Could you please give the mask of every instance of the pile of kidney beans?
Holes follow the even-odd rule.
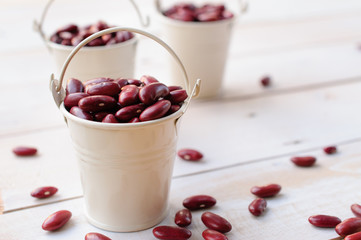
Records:
[[[233,13],[227,10],[223,4],[215,5],[217,4],[205,4],[198,7],[191,3],[178,3],[163,12],[163,15],[176,20],[191,22],[205,22],[218,21],[233,18]]]
[[[83,40],[93,34],[100,31],[112,27],[103,21],[98,21],[97,23],[83,27],[80,27],[74,24],[70,24],[58,29],[55,33],[50,36],[50,41],[59,44],[69,46],[75,46],[79,44]],[[114,44],[123,42],[128,40],[134,37],[133,33],[126,31],[119,31],[113,33],[104,35],[89,42],[86,46],[101,46]]]
[[[106,78],[102,77],[88,80],[83,83],[79,80],[74,78],[69,79],[66,86],[66,96],[64,100],[64,107],[72,114],[83,119],[107,123],[131,123],[148,121],[158,119],[169,115],[179,110],[184,101],[188,96],[186,91],[179,86],[167,86],[151,76],[144,75],[139,79],[126,79],[122,78],[116,79]]]

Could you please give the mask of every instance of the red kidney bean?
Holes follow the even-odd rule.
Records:
[[[118,101],[123,107],[139,103],[139,89],[136,85],[130,84],[132,85],[127,85],[123,87],[122,87],[121,91],[119,95],[119,99]],[[129,80],[128,81],[129,83]]]
[[[261,78],[260,81],[261,85],[265,87],[266,87],[270,86],[271,82],[271,80],[270,76],[265,76]]]
[[[167,113],[171,106],[171,105],[170,101],[166,100],[161,100],[148,107],[140,114],[139,119],[142,121],[148,121],[158,119],[162,117]]]
[[[159,82],[157,79],[151,76],[147,75],[143,75],[140,79],[141,82],[145,85],[151,84],[152,83]]]
[[[81,99],[78,104],[79,107],[83,110],[89,112],[97,112],[110,110],[116,107],[116,100],[112,97],[104,95],[92,95],[94,96],[89,96]]]
[[[82,82],[79,80],[74,78],[70,78],[67,82],[66,89],[66,95],[73,93],[82,92],[84,91],[84,87]]]
[[[93,117],[95,121],[101,122],[105,117],[107,115],[111,113],[109,112],[98,112],[96,113],[95,113]]]
[[[15,155],[20,156],[32,156],[36,154],[37,153],[37,149],[33,147],[22,146],[18,146],[18,147],[13,148],[13,150],[12,150]]]
[[[89,113],[81,109],[80,107],[75,106],[71,108],[69,112],[75,116],[86,120],[93,120],[93,116]]]
[[[102,234],[94,232],[90,232],[92,233],[87,233],[85,237],[85,240],[110,240],[112,239]]]
[[[181,107],[182,106],[176,105],[171,105],[171,106],[167,114],[169,114],[169,115],[173,113],[178,111]]]
[[[128,80],[123,78],[117,78],[119,79],[115,79],[114,82],[118,83],[120,89],[125,86],[128,85]]]
[[[157,238],[163,240],[185,240],[190,238],[192,234],[191,231],[185,228],[173,226],[159,226],[153,229],[153,235]]]
[[[352,204],[351,206],[351,210],[356,217],[360,217],[361,219],[361,205],[357,204]]]
[[[140,122],[140,119],[136,117],[128,121],[128,123],[135,123]]]
[[[211,229],[207,229],[202,232],[203,239],[204,238],[206,240],[228,240],[228,238],[223,234],[217,231]]]
[[[98,77],[100,78],[96,78],[85,81],[83,84],[85,87],[92,84],[97,84],[103,82],[110,82],[114,81],[113,79],[104,77]]]
[[[77,33],[79,30],[78,26],[74,24],[69,24],[67,25],[66,25],[58,29],[56,32],[58,34],[62,32],[66,32]]]
[[[142,84],[142,82],[140,80],[136,79],[126,79],[128,80],[128,84],[131,85],[141,86]]]
[[[345,237],[344,240],[361,240],[361,232],[357,232],[357,233],[352,234]]]
[[[116,96],[120,91],[119,84],[115,82],[104,82],[100,83],[89,86],[89,88],[87,88],[87,93],[90,95],[99,95]]]
[[[328,146],[323,149],[323,150],[325,153],[330,155],[336,153],[337,151],[337,150],[336,146]]]
[[[185,199],[184,198],[183,205],[184,207],[190,210],[194,210],[210,208],[216,204],[216,199],[211,196],[207,195],[196,195],[194,196],[189,197]]]
[[[101,46],[105,45],[104,40],[103,42],[102,38],[98,38],[94,39],[85,45],[88,46]]]
[[[192,215],[190,211],[191,210],[185,209],[181,209],[183,210],[180,210],[176,213],[174,221],[175,221],[175,224],[181,227],[185,227],[191,224],[192,220]]]
[[[115,116],[113,115],[115,114],[108,114],[103,118],[102,122],[105,123],[119,123]]]
[[[340,236],[345,237],[348,235],[361,231],[361,218],[353,217],[355,218],[350,218],[346,219],[340,223],[335,227],[335,230]]]
[[[188,161],[198,161],[202,159],[203,158],[203,154],[200,152],[194,149],[184,148],[186,149],[180,149],[177,154],[181,158]]]
[[[85,97],[91,96],[89,94],[82,92],[75,92],[77,93],[73,93],[66,95],[66,97],[64,99],[64,106],[68,109],[72,108],[74,106],[78,106],[79,100]]]
[[[186,91],[187,90],[175,90],[171,92],[170,92],[166,98],[173,104],[178,104],[182,102],[187,99],[188,95]]]
[[[171,92],[175,90],[180,90],[183,88],[180,86],[168,86],[169,91]]]
[[[41,199],[43,198],[47,198],[52,196],[59,190],[55,187],[51,186],[46,186],[44,187],[40,187],[35,189],[31,192],[31,196],[37,198]]]
[[[232,225],[224,218],[218,215],[211,212],[204,212],[201,217],[202,222],[210,229],[224,233],[231,231],[232,227]]]
[[[255,216],[260,216],[266,209],[267,205],[267,201],[265,199],[261,198],[256,198],[258,199],[253,200],[250,204],[248,208],[250,213],[254,215]]]
[[[124,107],[119,110],[115,113],[115,117],[120,121],[123,122],[127,122],[136,117],[138,117],[145,108],[144,104],[134,104],[136,105],[132,105]]]
[[[340,222],[341,224],[341,219],[338,218],[338,217],[326,215],[313,215],[308,218],[308,221],[313,225],[317,227],[326,228],[335,228]]]
[[[72,214],[70,211],[66,210],[61,210],[52,214],[46,218],[42,225],[42,229],[45,230],[49,231],[53,231],[58,229],[65,225],[69,220],[71,218]]]
[[[139,90],[139,98],[141,101],[142,102],[147,105],[151,105],[155,103],[160,98],[162,98],[168,95],[169,94],[169,90],[167,86],[162,83],[157,82],[153,83],[148,84]]]
[[[272,197],[279,193],[281,189],[281,186],[278,184],[268,184],[270,185],[262,186],[255,186],[250,189],[251,193],[261,198],[270,197]]]
[[[304,156],[300,157],[292,157],[291,160],[295,165],[302,167],[309,167],[315,164],[316,160],[316,158],[312,156]]]
[[[108,34],[101,36],[101,38],[105,45],[112,39],[112,34]]]

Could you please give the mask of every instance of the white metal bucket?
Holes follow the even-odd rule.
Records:
[[[233,18],[220,21],[210,22],[185,22],[172,19],[163,15],[159,0],[156,0],[157,18],[161,28],[162,34],[165,40],[174,50],[178,55],[183,63],[191,80],[196,78],[202,78],[202,88],[198,98],[211,98],[219,95],[222,87],[223,77],[226,65],[231,36],[233,30],[233,26],[236,20],[236,14]],[[182,86],[183,82],[179,75],[179,70],[172,60],[170,61],[171,77],[172,84]],[[241,2],[241,12],[246,11],[246,5]]]
[[[65,118],[69,129],[74,148],[77,154],[84,195],[85,213],[90,223],[100,228],[111,231],[124,232],[137,231],[152,227],[162,221],[167,214],[168,206],[168,199],[178,136],[179,120],[186,110],[192,97],[198,95],[200,84],[200,79],[189,94],[189,81],[183,65],[171,48],[158,38],[150,34],[137,29],[119,27],[104,30],[89,37],[79,44],[72,52],[65,63],[60,78],[60,82],[54,79],[53,74],[51,80],[51,86],[54,98]],[[163,118],[146,122],[118,124],[94,122],[79,118],[69,113],[65,108],[62,102],[64,98],[62,84],[64,72],[71,59],[84,44],[101,35],[124,30],[134,32],[149,37],[162,45],[175,58],[183,72],[186,88],[189,96],[180,109],[173,114]]]
[[[138,41],[136,37],[133,37],[132,39],[119,43],[107,46],[87,47],[83,48],[74,58],[71,65],[68,68],[64,77],[67,81],[70,77],[76,78],[82,81],[106,75],[111,78],[115,78],[119,77],[130,78],[134,77],[135,61],[136,50]],[[71,52],[75,48],[72,46],[66,46],[51,42],[50,37],[45,34],[42,29],[43,24],[47,11],[54,0],[50,0],[45,8],[40,22],[34,22],[34,28],[38,31],[54,59],[57,74],[60,74],[63,64]],[[142,25],[145,26],[149,25],[149,21],[148,17],[144,22],[141,17],[139,9],[133,0],[129,0],[137,12]]]

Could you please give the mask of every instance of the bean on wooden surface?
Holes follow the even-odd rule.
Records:
[[[302,167],[309,167],[314,165],[316,161],[316,158],[312,156],[302,156],[298,157],[292,157],[291,160],[295,165]]]
[[[361,232],[357,232],[357,233],[352,234],[345,237],[344,240],[361,240]]]
[[[281,190],[281,186],[278,184],[268,184],[270,185],[260,186],[255,186],[250,189],[251,193],[261,198],[270,197],[272,197],[278,194]]]
[[[18,146],[16,147],[12,149],[14,150],[12,150],[15,155],[20,156],[32,156],[36,154],[37,153],[37,149],[33,147],[23,146]]]
[[[337,151],[337,150],[336,146],[328,146],[324,148],[323,149],[323,150],[325,153],[330,155],[336,153]]]
[[[202,237],[206,240],[228,240],[228,238],[223,234],[217,231],[211,229],[207,229],[202,232]]]
[[[192,215],[190,211],[191,210],[185,209],[181,209],[183,210],[179,210],[175,215],[175,219],[174,220],[176,225],[180,226],[181,227],[185,227],[190,225],[192,221]]]
[[[85,240],[110,240],[112,239],[102,234],[94,232],[89,232],[91,233],[87,233],[85,237]]]
[[[351,210],[356,217],[360,217],[361,219],[361,205],[357,204],[352,204],[351,206]]]
[[[269,87],[271,83],[271,77],[269,76],[265,76],[260,79],[260,84],[264,87]]]
[[[184,207],[190,210],[194,210],[210,208],[216,204],[216,199],[211,196],[207,195],[196,195],[194,196],[189,197],[185,199],[184,198],[183,205]]]
[[[185,149],[180,149],[178,152],[178,156],[183,159],[185,160],[192,161],[198,161],[202,159],[203,158],[203,154],[197,150],[188,148],[183,148]]]
[[[31,196],[37,198],[41,199],[43,198],[47,198],[52,196],[59,190],[55,187],[51,186],[43,186],[45,187],[40,187],[35,189],[31,192]]]
[[[253,214],[255,216],[260,216],[266,209],[267,205],[267,201],[265,199],[261,198],[256,198],[258,199],[253,200],[250,204],[248,208],[251,214]]]
[[[231,231],[232,227],[232,225],[224,218],[214,213],[210,212],[204,212],[201,217],[202,222],[204,223],[207,228],[208,226],[208,228],[219,232],[224,233]]]
[[[341,219],[335,216],[323,215],[313,215],[308,218],[308,221],[313,225],[317,227],[326,228],[335,228],[340,222],[341,224]]]
[[[71,218],[72,214],[70,211],[66,210],[61,210],[52,214],[46,218],[42,225],[43,230],[52,231],[56,230],[60,228],[66,224],[69,220]]]
[[[191,231],[185,228],[173,226],[157,226],[159,227],[155,227],[152,232],[155,237],[162,240],[185,240],[190,238],[192,234]]]
[[[355,217],[353,218],[349,218],[344,220],[335,227],[335,231],[341,236],[344,237],[351,234],[361,231],[361,218]]]

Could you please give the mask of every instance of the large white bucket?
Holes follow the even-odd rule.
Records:
[[[136,50],[138,41],[136,37],[123,42],[111,45],[92,47],[88,47],[82,48],[80,52],[75,56],[71,64],[68,68],[64,77],[67,81],[70,77],[76,78],[82,81],[106,75],[111,78],[117,78],[119,77],[130,78],[134,77],[135,61]],[[49,37],[43,31],[43,24],[47,11],[54,0],[50,0],[45,8],[40,22],[39,23],[35,21],[34,26],[41,36],[54,60],[56,68],[56,74],[60,74],[63,64],[71,52],[75,48],[72,46],[66,46],[51,42]],[[145,22],[141,17],[140,12],[137,6],[133,0],[129,0],[137,12],[143,26],[147,26],[149,23],[149,18]]]
[[[148,33],[135,29],[118,27],[101,31],[89,37],[79,44],[72,52],[65,63],[60,78],[60,82],[54,79],[52,74],[51,85],[54,98],[65,118],[69,129],[74,148],[77,154],[84,195],[85,209],[86,216],[90,223],[100,228],[107,230],[121,232],[137,231],[152,227],[162,221],[167,214],[169,192],[177,143],[180,117],[184,114],[191,99],[199,90],[199,80],[190,94],[189,91],[188,77],[181,62],[175,54],[163,41]],[[163,118],[147,122],[116,124],[95,122],[82,119],[70,114],[65,108],[62,102],[64,90],[62,84],[64,72],[71,59],[83,45],[100,35],[123,30],[134,32],[149,37],[164,46],[176,59],[183,72],[189,97],[178,111],[173,114]]]
[[[165,40],[179,56],[184,65],[191,80],[196,78],[202,78],[202,88],[198,98],[209,98],[216,97],[220,94],[227,60],[231,36],[236,19],[236,15],[232,18],[219,21],[209,22],[185,22],[172,19],[163,15],[159,0],[156,0],[157,19],[160,24],[161,33]],[[183,81],[179,75],[179,68],[170,60],[171,80],[173,85],[182,85]],[[244,3],[241,3],[243,13],[246,9]]]

